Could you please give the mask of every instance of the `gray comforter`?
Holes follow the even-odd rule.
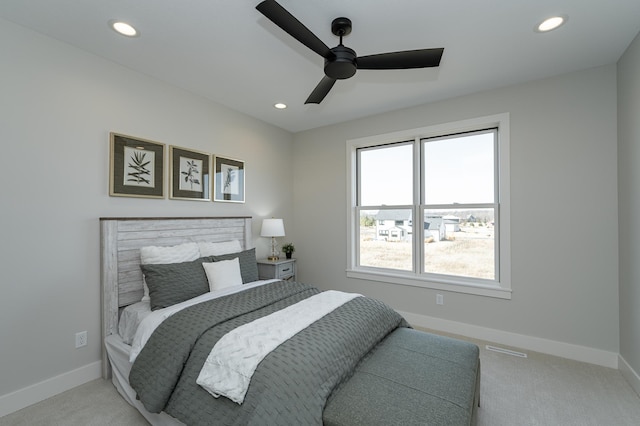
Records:
[[[150,412],[164,411],[189,425],[321,425],[323,408],[332,390],[349,378],[358,362],[391,331],[407,324],[401,316],[381,302],[363,297],[353,299],[305,329],[281,345],[261,362],[253,377],[243,404],[239,405],[224,397],[214,398],[195,382],[206,358],[218,339],[234,328],[276,311],[318,293],[317,289],[301,283],[276,282],[196,305],[179,312],[163,322],[156,330],[135,361],[129,379],[139,398]]]

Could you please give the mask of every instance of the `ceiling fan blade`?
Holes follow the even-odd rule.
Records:
[[[424,49],[394,52],[357,57],[356,61],[358,69],[403,69],[416,68],[437,67],[440,63],[444,48],[433,48],[431,49]]]
[[[256,6],[256,9],[275,24],[303,44],[326,59],[331,59],[334,55],[326,44],[322,41],[305,26],[278,3],[274,0],[265,0]]]
[[[324,99],[335,83],[336,79],[331,78],[325,75],[323,78],[312,92],[305,102],[305,104],[313,103],[318,104]]]

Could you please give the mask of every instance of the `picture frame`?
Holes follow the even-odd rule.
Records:
[[[117,133],[110,132],[110,161],[109,196],[153,198],[165,198],[164,173],[165,145],[157,142]]]
[[[214,201],[244,203],[245,201],[245,164],[243,160],[232,159],[220,156],[214,156],[214,170],[215,174],[214,195]]]
[[[175,199],[205,201],[211,201],[211,196],[210,180],[211,176],[210,170],[211,156],[207,153],[170,145],[169,147],[170,179],[170,184],[169,199]]]

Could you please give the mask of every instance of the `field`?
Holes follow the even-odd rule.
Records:
[[[459,232],[449,233],[446,240],[435,242],[425,242],[425,272],[490,279],[494,279],[494,231],[493,227],[477,226],[465,226]],[[361,252],[360,265],[365,266],[371,266],[412,271],[412,247],[411,242],[391,242],[375,240],[375,227],[361,227]]]

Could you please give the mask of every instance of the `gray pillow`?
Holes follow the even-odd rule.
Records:
[[[151,310],[159,309],[173,305],[203,294],[209,291],[209,286],[202,263],[211,261],[211,257],[205,257],[193,261],[180,263],[166,264],[145,264],[141,266],[149,291]]]
[[[239,258],[239,261],[243,284],[259,280],[259,278],[256,257],[254,248],[240,252],[222,255],[216,255],[212,256],[213,260],[216,261],[230,260],[235,258]]]

